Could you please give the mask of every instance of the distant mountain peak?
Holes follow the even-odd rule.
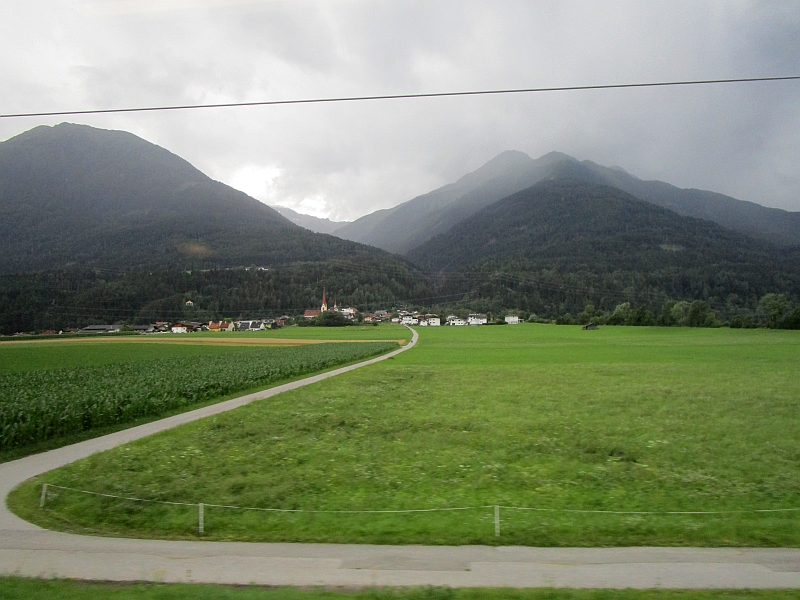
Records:
[[[577,159],[564,153],[557,151],[552,151],[543,155],[537,159],[537,162],[541,162],[547,164],[563,161],[567,161],[575,163],[581,162]]]
[[[505,176],[516,171],[530,167],[535,162],[528,155],[523,152],[516,150],[507,150],[496,156],[474,171],[468,173],[457,180],[453,185],[471,187],[487,182],[497,177]]]
[[[336,221],[326,218],[321,218],[297,212],[290,208],[278,205],[275,205],[271,207],[295,224],[317,233],[333,234],[337,230],[346,225],[349,221]]]

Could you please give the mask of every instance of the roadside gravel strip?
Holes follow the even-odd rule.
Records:
[[[11,514],[4,501],[11,490],[27,479],[88,456],[143,437],[387,359],[414,347],[419,337],[414,331],[411,342],[397,351],[373,359],[59,449],[0,464],[0,496],[4,500],[0,509],[0,574],[121,581],[205,582],[210,583],[310,586],[407,586],[412,585],[512,587],[719,588],[800,588],[800,549],[612,548],[437,547],[316,544],[263,544],[224,542],[143,540],[84,536],[46,531]]]

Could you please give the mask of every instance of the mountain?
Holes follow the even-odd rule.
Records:
[[[394,252],[405,254],[484,208],[509,195],[545,180],[568,179],[607,185],[623,190],[640,199],[684,215],[712,221],[724,227],[784,245],[800,245],[800,213],[766,207],[708,191],[678,188],[664,182],[640,180],[617,167],[608,168],[589,161],[580,161],[563,153],[551,152],[535,160],[521,152],[507,150],[477,170],[448,185],[389,209],[377,211],[336,230],[336,236],[373,245]]]
[[[712,221],[724,227],[782,245],[800,245],[800,213],[762,206],[757,203],[739,200],[719,193],[695,189],[684,189],[659,181],[642,180],[617,167],[604,167],[591,161],[582,161],[563,155],[563,159],[555,166],[549,178],[569,178],[608,185],[623,190],[640,199],[684,215]]]
[[[348,224],[336,231],[336,236],[376,246],[392,252],[404,254],[437,234],[448,230],[454,224],[481,209],[513,193],[531,185],[541,178],[555,156],[545,156],[535,162],[523,152],[507,151],[494,158],[477,170],[466,175],[455,182],[392,208],[374,212]]]
[[[562,178],[541,182],[489,206],[411,251],[408,257],[424,268],[441,273],[438,294],[488,293],[501,297],[505,293],[497,288],[523,280],[536,282],[515,300],[517,307],[542,291],[535,284],[557,291],[560,284],[562,298],[567,295],[581,298],[579,304],[588,300],[614,302],[626,297],[650,304],[668,298],[713,297],[717,303],[746,301],[751,305],[771,290],[800,294],[800,250],[786,249],[722,227],[710,221],[687,217],[644,201],[612,186]]]
[[[53,127],[39,126],[0,144],[0,274],[64,268],[101,268],[123,270],[160,267],[205,268],[257,265],[266,266],[334,258],[387,260],[394,263],[398,260],[379,250],[301,228],[271,208],[241,192],[213,180],[181,158],[130,133],[64,123]]]
[[[311,231],[318,233],[332,234],[349,222],[332,221],[326,218],[320,218],[296,212],[290,208],[276,205],[271,207],[293,223]]]

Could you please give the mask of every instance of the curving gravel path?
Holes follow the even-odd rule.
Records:
[[[211,583],[281,585],[372,586],[440,585],[458,587],[624,587],[733,588],[800,588],[800,549],[614,548],[572,548],[380,546],[321,544],[268,544],[145,540],[83,536],[47,531],[20,519],[8,511],[5,500],[10,491],[25,480],[98,452],[183,424],[385,360],[414,347],[419,337],[415,330],[409,345],[380,357],[52,451],[0,464],[0,574],[123,581],[207,582]]]

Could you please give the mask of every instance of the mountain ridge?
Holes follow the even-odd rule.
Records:
[[[520,151],[505,151],[472,173],[465,175],[455,182],[414,198],[395,207],[374,212],[339,229],[335,235],[380,247],[393,252],[405,254],[489,205],[538,182],[550,179],[574,179],[616,187],[640,199],[681,214],[711,221],[727,228],[782,245],[800,245],[800,213],[767,207],[709,191],[679,188],[665,182],[642,180],[620,167],[604,167],[591,161],[581,161],[560,152],[550,152],[535,160]]]
[[[75,267],[93,267],[125,270],[158,267],[197,267],[265,266],[302,261],[322,261],[332,258],[374,258],[397,261],[384,251],[301,228],[263,203],[206,176],[187,161],[165,149],[127,132],[64,123],[51,127],[42,125],[0,144],[0,272],[9,273]]]
[[[287,207],[276,205],[270,207],[295,224],[316,233],[332,234],[339,229],[348,223],[348,221],[336,221],[326,218],[321,218],[299,212]]]
[[[504,298],[503,304],[535,311],[565,312],[584,309],[582,303],[595,302],[606,311],[623,299],[640,304],[662,304],[669,299],[705,297],[721,307],[729,303],[756,306],[764,294],[777,291],[800,295],[800,248],[787,249],[722,227],[709,221],[681,215],[639,199],[626,192],[607,185],[567,179],[545,180],[487,207],[410,252],[408,257],[422,268],[438,274],[437,293],[445,295],[489,295],[494,298]],[[566,308],[557,310],[541,305],[542,290],[558,289],[564,285],[561,302]],[[540,282],[520,291],[519,281]]]

